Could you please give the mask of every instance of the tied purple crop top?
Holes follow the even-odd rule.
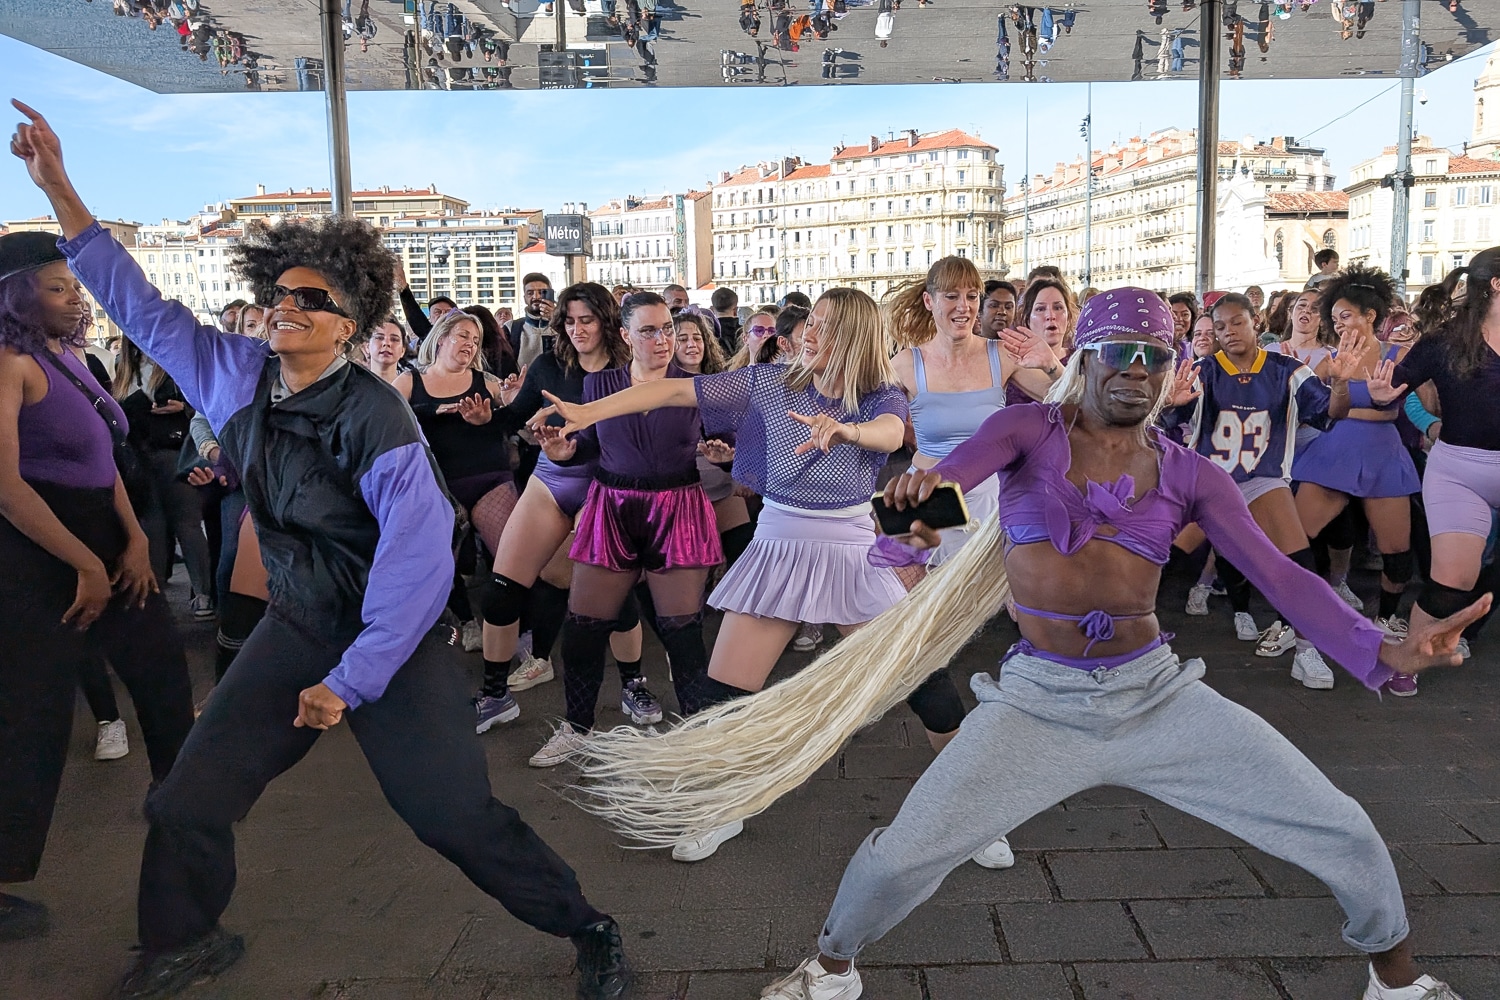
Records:
[[[1394,676],[1378,659],[1383,632],[1336,596],[1325,582],[1280,553],[1251,518],[1245,501],[1230,476],[1207,459],[1152,430],[1161,457],[1159,484],[1137,497],[1133,478],[1127,475],[1110,484],[1091,482],[1082,491],[1065,477],[1073,458],[1061,408],[1053,403],[1006,407],[986,420],[972,438],[957,447],[932,470],[967,492],[989,476],[998,474],[1000,519],[1010,545],[1048,542],[1064,555],[1073,555],[1094,538],[1114,543],[1159,566],[1167,563],[1173,540],[1186,524],[1197,522],[1215,548],[1242,571],[1295,628],[1372,690]],[[1099,533],[1107,525],[1115,534]]]

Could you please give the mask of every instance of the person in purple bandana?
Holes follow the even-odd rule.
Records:
[[[1165,403],[1189,392],[1190,365],[1174,368],[1173,316],[1149,290],[1125,288],[1098,295],[1081,312],[1074,355],[1045,405],[1009,407],[988,418],[975,435],[929,471],[903,474],[886,487],[886,501],[902,508],[923,502],[943,480],[968,489],[992,475],[1000,476],[1000,522],[1005,534],[1004,571],[1013,585],[1021,636],[998,676],[976,675],[973,685],[980,702],[954,741],[919,780],[891,825],[870,835],[850,863],[820,937],[821,954],[765,995],[786,1000],[852,1000],[861,994],[852,960],[932,894],[946,875],[992,837],[1090,786],[1117,785],[1139,790],[1220,827],[1324,880],[1346,911],[1343,939],[1372,959],[1365,1000],[1456,999],[1452,989],[1414,968],[1400,886],[1386,846],[1364,811],[1262,719],[1203,685],[1204,663],[1175,656],[1156,616],[1154,596],[1176,532],[1192,521],[1322,648],[1372,692],[1395,675],[1460,662],[1456,647],[1461,630],[1488,607],[1489,596],[1397,643],[1337,597],[1327,584],[1280,553],[1256,525],[1231,477],[1209,460],[1170,441],[1152,422]],[[940,543],[939,535],[917,522],[908,541],[916,556]]]

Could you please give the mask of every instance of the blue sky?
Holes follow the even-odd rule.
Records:
[[[824,163],[837,142],[859,142],[887,130],[965,128],[998,146],[1011,183],[1024,174],[1026,108],[1030,106],[1030,165],[1034,172],[1082,153],[1079,125],[1085,112],[1085,87],[1059,83],[887,87],[870,86],[449,93],[354,93],[349,98],[354,181],[357,187],[434,184],[481,207],[556,208],[566,201],[601,202],[616,196],[701,187],[721,170],[787,153]],[[84,198],[98,215],[147,222],[184,217],[206,204],[253,192],[257,182],[272,190],[328,186],[323,100],[316,94],[157,95],[0,35],[0,95],[20,97],[46,114],[62,137],[70,169]],[[1290,135],[1327,147],[1341,184],[1351,165],[1396,141],[1399,87],[1387,78],[1381,81],[1231,82],[1223,84],[1222,137]],[[1196,87],[1188,83],[1144,82],[1093,86],[1095,146],[1166,127],[1194,127]],[[1473,86],[1488,48],[1417,81],[1428,102],[1418,106],[1418,129],[1441,145],[1459,145],[1469,136]],[[0,220],[44,214],[49,209],[17,163],[8,159],[0,174]]]

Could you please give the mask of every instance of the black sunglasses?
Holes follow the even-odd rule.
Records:
[[[346,318],[352,318],[334,300],[329,290],[312,287],[288,288],[278,285],[271,290],[270,298],[266,305],[273,306],[290,296],[299,310],[328,312]]]

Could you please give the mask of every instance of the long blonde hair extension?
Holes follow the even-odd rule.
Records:
[[[894,383],[896,378],[890,363],[891,352],[878,305],[869,295],[853,288],[837,287],[824,292],[814,304],[813,313],[826,302],[824,321],[817,335],[823,345],[827,360],[823,375],[827,382],[840,386],[840,398],[849,414],[857,414],[860,398],[883,384]],[[799,393],[813,382],[814,372],[799,358],[788,370],[786,385]]]
[[[660,735],[625,726],[588,735],[576,759],[585,780],[570,790],[571,798],[641,847],[663,847],[764,811],[785,794],[803,784],[858,731],[901,702],[937,669],[950,662],[1009,596],[998,519],[992,515],[951,561],[926,577],[905,598],[830,649],[805,670],[754,695],[706,709]]]
[[[898,348],[920,347],[932,340],[938,333],[932,313],[923,299],[924,293],[935,296],[948,291],[973,289],[982,295],[984,283],[977,266],[967,257],[945,256],[932,265],[924,279],[915,279],[898,286],[885,296],[883,303],[889,335]]]

